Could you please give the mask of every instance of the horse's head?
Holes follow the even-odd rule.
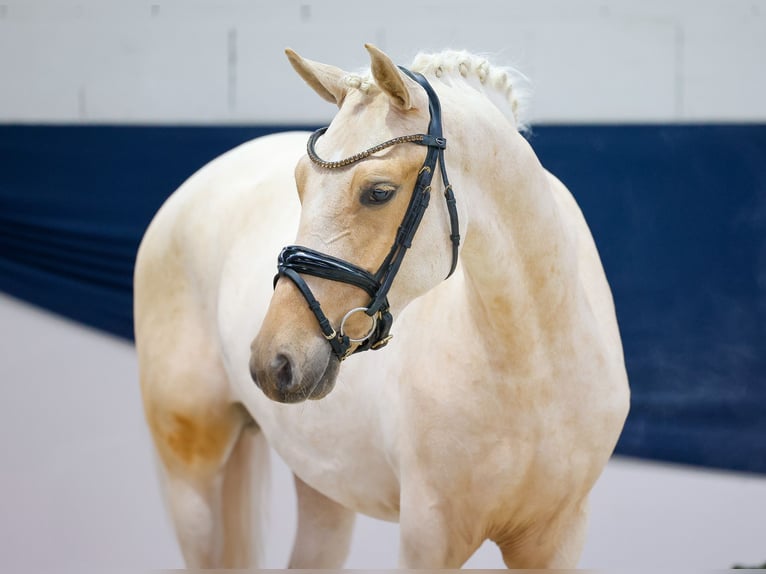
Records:
[[[279,278],[260,332],[252,344],[250,369],[254,380],[268,397],[283,403],[322,398],[333,389],[341,361],[355,351],[380,348],[388,341],[392,317],[412,300],[437,285],[455,266],[458,237],[454,200],[446,209],[442,197],[446,185],[441,172],[444,148],[437,99],[424,79],[400,69],[380,50],[367,45],[371,58],[371,76],[359,77],[327,65],[305,60],[288,49],[288,58],[298,73],[320,96],[341,108],[327,130],[311,137],[308,154],[300,160],[294,172],[302,209],[296,244],[285,249],[279,259]],[[425,210],[431,194],[438,205]],[[417,133],[425,138],[403,138]]]

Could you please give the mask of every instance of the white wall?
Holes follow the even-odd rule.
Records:
[[[289,45],[305,56],[352,70],[368,65],[362,43],[371,42],[388,51],[400,63],[407,64],[418,50],[436,51],[448,46],[493,54],[496,62],[516,65],[533,79],[536,91],[532,114],[536,121],[685,121],[708,120],[766,121],[766,3],[760,0],[547,0],[536,2],[505,0],[389,0],[379,3],[344,0],[154,0],[1,0],[0,5],[0,122],[229,122],[250,123],[323,122],[332,115],[332,107],[315,97],[294,75],[281,51]]]
[[[0,507],[0,572],[110,570],[119,568],[144,571],[182,567],[181,557],[160,496],[148,431],[144,423],[137,379],[137,360],[132,345],[47,314],[0,294]],[[766,477],[616,459],[612,460],[593,492],[589,535],[580,566],[593,569],[662,568],[678,571],[725,569],[736,563],[755,565],[765,561],[763,518],[766,514]],[[263,568],[285,568],[295,530],[295,500],[290,473],[283,463],[273,455],[272,492]],[[359,516],[347,568],[395,568],[397,558],[398,526]],[[503,568],[499,551],[489,542],[466,565],[471,568]]]

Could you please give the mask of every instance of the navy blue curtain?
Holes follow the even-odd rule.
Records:
[[[766,138],[766,125],[538,126],[528,137],[544,164],[570,187],[590,223],[614,292],[632,390],[632,409],[617,450],[624,455],[766,474]],[[0,290],[86,324],[128,339],[132,338],[131,276],[136,250],[144,229],[165,198],[188,176],[212,158],[242,142],[288,126],[223,127],[53,126],[0,126]]]

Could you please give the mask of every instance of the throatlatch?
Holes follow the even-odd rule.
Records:
[[[349,262],[301,246],[293,245],[284,247],[278,258],[278,272],[274,279],[275,288],[280,277],[286,277],[292,281],[303,295],[318,321],[321,330],[337,358],[341,361],[352,354],[366,350],[383,348],[391,338],[390,330],[393,320],[387,299],[388,293],[430,201],[431,182],[438,161],[451,226],[452,260],[448,278],[457,266],[460,237],[456,202],[452,188],[448,181],[444,160],[446,141],[443,136],[440,103],[438,97],[424,76],[399,67],[401,71],[423,87],[429,98],[430,121],[427,134],[416,134],[394,138],[343,160],[330,162],[319,158],[315,150],[316,141],[326,132],[327,126],[310,135],[306,152],[313,163],[328,169],[342,168],[362,160],[383,149],[402,143],[413,143],[429,147],[424,163],[419,172],[409,204],[389,252],[377,271],[373,274]],[[351,309],[343,318],[337,330],[332,325],[301,275],[309,275],[353,285],[366,291],[371,298],[369,306]],[[363,312],[373,320],[370,330],[363,338],[350,338],[344,331],[345,322],[356,312]]]

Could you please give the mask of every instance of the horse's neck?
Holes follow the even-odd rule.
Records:
[[[466,279],[469,303],[482,328],[483,334],[495,344],[505,342],[507,347],[522,348],[548,331],[558,322],[571,317],[576,294],[576,245],[557,205],[549,174],[544,170],[528,143],[515,131],[505,134],[492,151],[473,150],[473,174],[481,174],[469,197],[469,224],[461,257]]]

